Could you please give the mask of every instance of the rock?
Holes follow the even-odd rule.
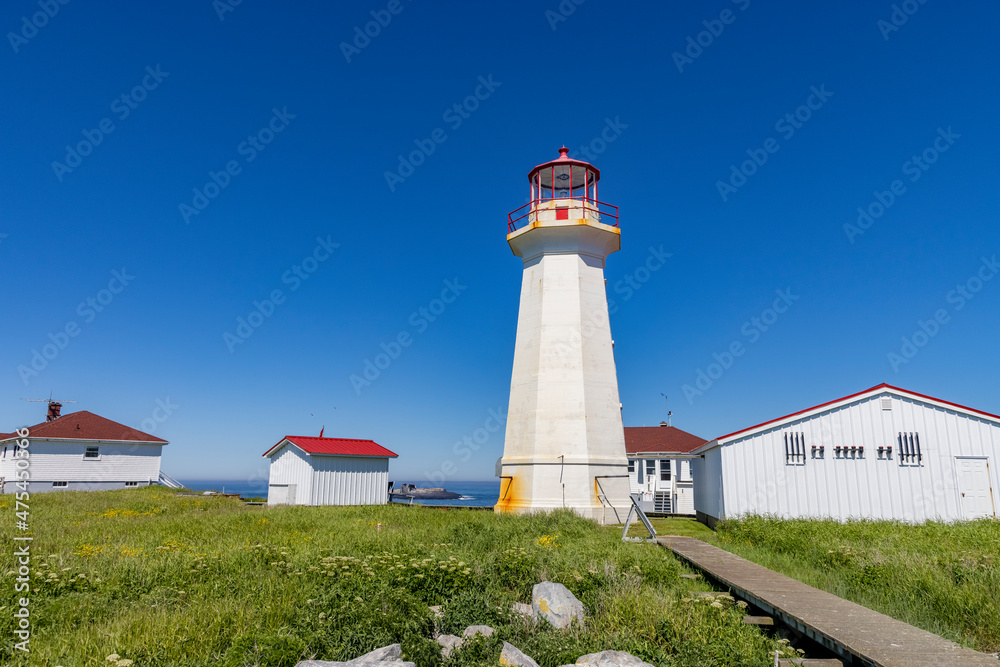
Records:
[[[441,635],[437,637],[438,644],[442,646],[442,657],[447,658],[451,656],[452,652],[460,648],[463,643],[463,639],[457,636],[448,634],[450,635]]]
[[[443,617],[442,605],[436,605],[434,606],[430,606],[429,609],[432,614],[433,618],[439,619]]]
[[[576,664],[590,665],[594,667],[654,667],[654,665],[645,662],[627,652],[609,650],[596,653],[588,654],[578,658]]]
[[[373,651],[346,662],[340,661],[323,661],[311,660],[298,662],[295,667],[416,667],[415,663],[402,661],[401,657],[402,653],[400,644],[393,644]]]
[[[471,638],[479,634],[489,637],[494,633],[494,629],[492,627],[485,625],[474,625],[466,628],[463,633],[463,638]]]
[[[532,605],[516,602],[512,606],[512,610],[516,613],[528,619],[535,620],[536,613]]]
[[[512,645],[507,642],[503,642],[503,647],[499,662],[502,665],[506,665],[522,667],[539,667],[539,665],[531,658]]]
[[[545,618],[554,628],[564,629],[569,628],[574,618],[582,624],[585,619],[585,609],[583,605],[566,587],[561,584],[550,582],[543,582],[533,587],[532,598],[532,605],[536,618],[540,616]]]

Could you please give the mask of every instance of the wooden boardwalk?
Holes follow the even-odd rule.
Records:
[[[961,646],[953,642],[775,572],[694,538],[663,536],[656,540],[717,581],[731,589],[733,595],[767,612],[788,626],[794,628],[835,652],[849,665],[870,665],[880,667],[938,667],[956,665],[968,667],[1000,667],[1000,661],[988,655]]]

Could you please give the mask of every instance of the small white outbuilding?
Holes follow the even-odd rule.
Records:
[[[690,515],[695,513],[691,467],[692,451],[705,444],[706,440],[662,422],[659,427],[624,427],[624,431],[631,494],[638,494],[640,507],[647,513]]]
[[[370,440],[296,436],[286,436],[262,455],[270,459],[269,471],[268,504],[321,505],[363,505],[386,504],[389,497],[388,461],[398,455]]]
[[[785,518],[882,519],[918,522],[929,520],[955,521],[997,516],[998,464],[1000,457],[1000,416],[883,384],[864,391],[715,439],[693,451],[702,457],[693,460],[695,511],[699,519],[713,527],[718,520],[751,514],[772,515]]]

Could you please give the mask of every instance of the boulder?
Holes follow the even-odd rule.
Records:
[[[533,587],[532,596],[532,605],[536,618],[540,616],[544,618],[554,627],[560,629],[568,629],[574,619],[581,623],[585,621],[585,609],[583,605],[564,585],[551,582],[543,582]]]
[[[480,634],[484,635],[486,637],[491,637],[495,630],[491,627],[486,625],[474,625],[466,628],[463,632],[463,637],[468,639]]]
[[[402,661],[401,657],[402,653],[400,644],[394,644],[373,651],[349,661],[323,661],[311,660],[298,662],[295,667],[416,667],[415,663]]]
[[[448,634],[448,635],[439,635],[436,640],[442,647],[442,657],[449,658],[453,651],[457,650],[463,643],[463,639],[457,636]]]
[[[499,662],[503,665],[522,667],[539,667],[539,665],[531,658],[512,645],[507,642],[503,642],[503,647]]]
[[[512,606],[512,610],[516,613],[528,619],[535,620],[535,611],[532,605],[516,602]]]
[[[655,667],[654,665],[645,662],[627,652],[609,650],[585,655],[577,659],[576,665],[589,665],[593,667]]]

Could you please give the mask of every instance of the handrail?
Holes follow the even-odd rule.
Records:
[[[567,197],[568,198],[544,199],[535,199],[519,207],[508,214],[508,233],[517,230],[517,222],[538,211],[541,204],[548,202],[569,201],[578,204],[573,208],[582,208],[586,211],[593,211],[600,217],[606,217],[614,220],[613,226],[617,227],[619,223],[619,206],[593,199],[587,199]],[[527,211],[520,213],[527,207]],[[519,213],[518,217],[513,217]]]

